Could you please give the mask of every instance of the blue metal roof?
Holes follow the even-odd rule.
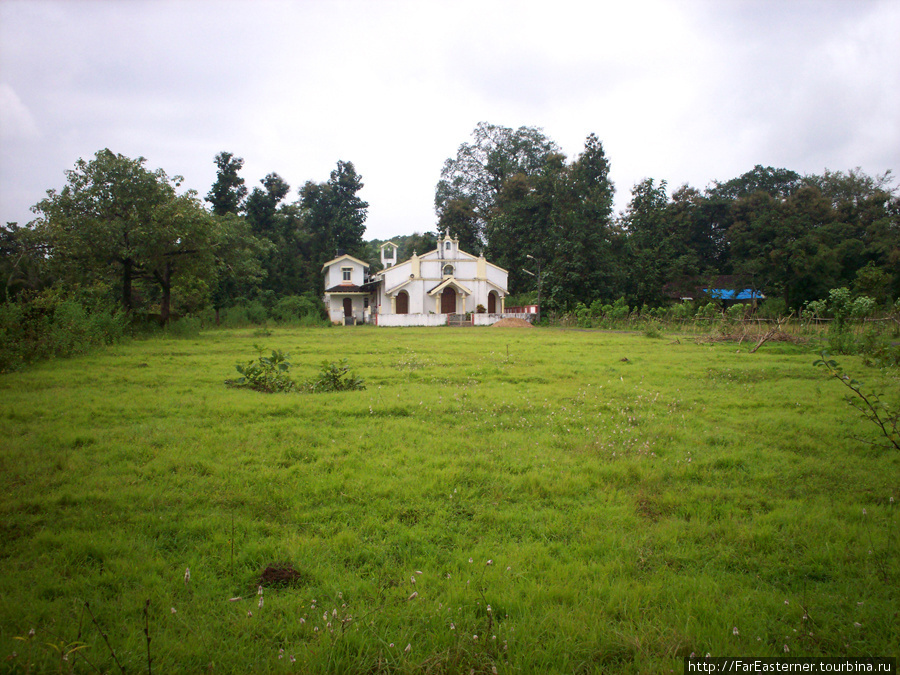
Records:
[[[736,290],[732,289],[713,289],[703,288],[704,292],[708,293],[712,298],[723,300],[741,300],[764,299],[765,297],[762,293],[751,289]]]

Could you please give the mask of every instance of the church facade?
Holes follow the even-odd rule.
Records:
[[[351,256],[341,256],[325,264],[325,301],[331,320],[336,323],[371,323],[384,326],[406,326],[445,325],[456,317],[465,316],[475,325],[486,325],[501,319],[504,313],[504,302],[508,292],[508,272],[482,257],[460,250],[457,241],[448,235],[439,241],[436,249],[421,255],[414,254],[406,261],[396,263],[397,246],[390,241],[381,246],[382,270],[369,276],[367,264]]]

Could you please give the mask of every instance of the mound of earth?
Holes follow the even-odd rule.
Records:
[[[491,325],[494,327],[512,327],[533,328],[532,324],[525,320],[520,318],[504,318]]]

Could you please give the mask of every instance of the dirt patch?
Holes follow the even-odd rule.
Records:
[[[260,575],[259,580],[259,585],[266,587],[275,587],[292,586],[300,583],[303,579],[304,575],[300,572],[294,569],[290,563],[275,563],[265,568]]]
[[[491,325],[494,327],[512,327],[533,328],[532,324],[525,320],[520,318],[504,318]]]

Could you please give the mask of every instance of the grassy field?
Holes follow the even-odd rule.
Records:
[[[278,329],[261,338],[250,329],[206,332],[196,338],[135,341],[84,357],[45,363],[0,378],[0,672],[146,672],[163,673],[419,673],[679,673],[687,655],[900,656],[899,454],[870,446],[876,432],[845,403],[843,387],[812,366],[815,348],[769,343],[754,355],[732,343],[698,344],[694,339],[551,329]],[[255,357],[254,343],[290,353],[296,378],[313,378],[321,362],[346,358],[368,388],[357,392],[269,395],[224,387],[237,362]],[[844,368],[897,401],[898,378],[844,357]],[[287,584],[257,588],[267,567],[296,571]]]

